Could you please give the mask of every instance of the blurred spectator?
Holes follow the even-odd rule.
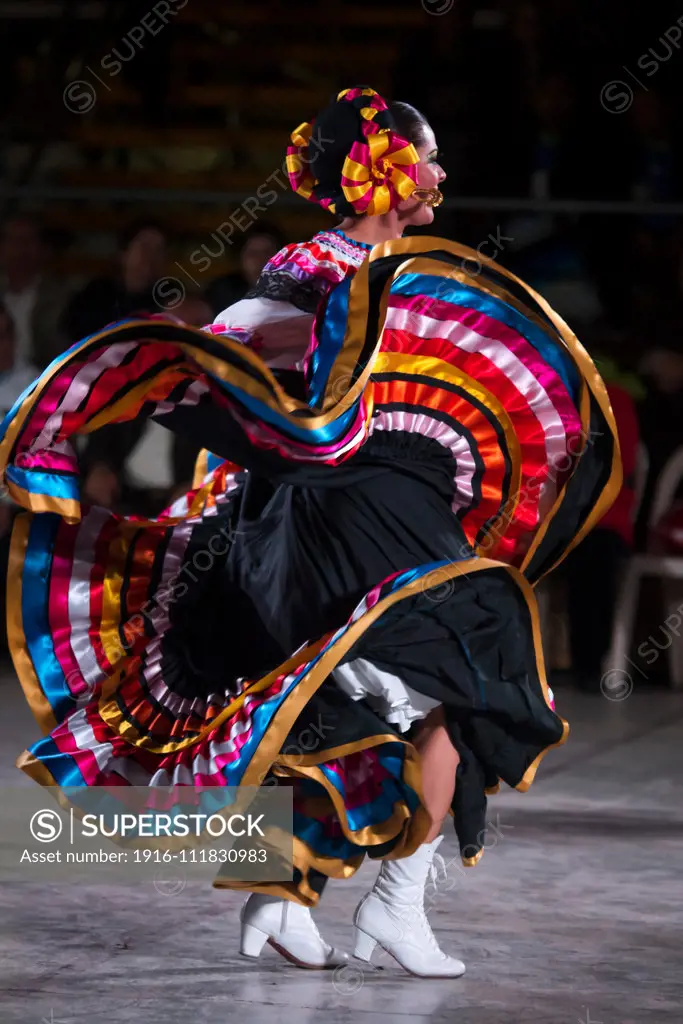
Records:
[[[621,308],[624,323],[637,332],[638,359],[642,351],[644,337],[651,346],[655,341],[653,330],[657,335],[657,343],[661,341],[661,326],[671,325],[671,317],[678,318],[676,292],[681,290],[677,280],[679,272],[679,243],[671,232],[664,230],[665,216],[651,219],[662,221],[662,229],[658,230],[645,223],[645,218],[629,218],[628,229],[621,251],[616,253],[619,258],[614,261],[619,269],[619,275],[614,277],[612,294],[613,306]],[[615,244],[621,243],[621,236],[616,233]],[[670,344],[675,340],[668,336],[665,343]],[[628,281],[628,289],[625,294],[624,281]]]
[[[625,562],[633,548],[636,505],[636,477],[639,441],[638,417],[633,399],[623,387],[607,381],[607,389],[616,421],[623,465],[624,481],[616,500],[595,529],[569,554],[561,569],[566,581],[572,665],[576,683],[584,691],[599,693],[603,661],[609,649],[617,594]]]
[[[207,299],[199,292],[191,292],[185,294],[184,298],[178,306],[173,309],[173,315],[188,325],[198,327],[204,327],[212,322],[212,309]]]
[[[168,504],[176,493],[183,493],[191,487],[195,459],[199,453],[198,446],[185,437],[172,433],[154,420],[141,420],[130,423],[112,424],[100,429],[89,438],[81,457],[81,470],[84,478],[83,495],[88,502],[122,513],[155,516]],[[212,320],[210,308],[200,293],[188,293],[181,304],[172,311],[174,316],[195,327],[204,326]]]
[[[582,142],[583,126],[574,78],[570,72],[555,68],[540,75],[538,85],[529,95],[528,108],[515,126],[514,157],[504,175],[505,189],[508,195],[533,198],[539,200],[570,197],[578,198],[589,194],[592,169],[586,160]],[[544,221],[547,234],[552,228],[552,220]]]
[[[647,395],[641,406],[640,412],[642,437],[649,454],[649,473],[637,526],[637,540],[639,548],[647,545],[647,521],[657,479],[666,462],[676,449],[683,444],[683,316],[676,320],[672,319],[651,333],[650,341],[651,347],[640,363],[640,369],[648,387]]]
[[[216,278],[206,288],[205,297],[211,308],[214,318],[231,305],[244,297],[250,288],[255,285],[263,268],[270,258],[278,252],[285,244],[284,237],[278,227],[270,223],[256,222],[242,234],[239,244],[238,254],[240,265],[240,271]]]
[[[674,199],[679,192],[676,154],[673,141],[670,109],[666,101],[653,90],[637,92],[630,110],[633,134],[630,157],[631,197],[637,201],[666,202]],[[664,218],[650,218],[647,223],[656,230],[666,226]]]
[[[31,364],[19,361],[17,357],[16,330],[15,324],[6,307],[0,302],[0,421],[12,407],[19,396],[33,381],[37,376],[39,372],[37,368]]]
[[[528,118],[518,126],[515,161],[507,177],[508,191],[513,194],[538,200],[585,196],[590,189],[586,162],[581,142],[581,125],[576,90],[571,74],[555,69],[548,73],[539,73],[539,84],[532,96]],[[514,240],[508,248],[517,252],[515,264],[519,274],[541,292],[571,324],[578,325],[594,322],[603,311],[598,292],[584,255],[581,234],[573,217],[534,212],[521,213],[506,220],[503,233]]]
[[[199,446],[183,434],[171,432],[152,419],[146,425],[138,442],[125,462],[124,470],[128,489],[133,488],[140,494],[151,491],[147,496],[157,503],[156,511],[190,489],[192,484],[195,463],[200,450]],[[212,312],[206,300],[198,293],[188,293],[181,304],[173,310],[174,315],[191,326],[202,327],[212,322]]]
[[[153,128],[167,127],[173,123],[173,113],[169,101],[175,86],[173,50],[178,38],[186,34],[188,27],[178,25],[174,18],[162,17],[161,12],[170,10],[168,5],[157,3],[145,16],[142,24],[149,29],[149,35],[145,42],[144,60],[139,62],[135,59],[141,48],[132,42],[130,29],[140,21],[141,13],[139,0],[121,0],[110,6],[108,16],[112,22],[108,30],[109,39],[116,44],[111,46],[112,58],[125,65],[127,77],[140,96],[141,102],[135,117]],[[170,8],[177,6],[179,11],[185,5],[181,3],[170,4]]]
[[[171,441],[171,474],[173,482],[173,486],[169,501],[174,500],[191,489],[194,473],[195,463],[200,451],[199,446],[191,439],[179,433],[173,433]],[[200,295],[188,294],[185,300],[175,312],[185,322],[193,326],[200,327],[205,326],[211,322],[214,316],[213,312],[207,301]]]
[[[539,94],[539,80],[544,53],[544,43],[542,19],[539,4],[529,0],[515,5],[511,11],[510,36],[513,52],[517,58],[520,83],[528,101]]]
[[[122,236],[120,242],[120,275],[116,278],[100,278],[92,281],[72,299],[65,313],[65,326],[71,344],[95,333],[116,320],[137,313],[158,313],[162,311],[154,291],[155,284],[163,278],[166,273],[168,236],[165,230],[157,221],[145,220],[133,224]]]
[[[32,364],[42,369],[67,347],[67,340],[60,329],[61,319],[68,296],[65,288],[49,276],[45,270],[47,251],[41,224],[29,215],[16,215],[5,221],[0,234],[0,299],[14,322],[15,338],[14,364]]]
[[[528,141],[527,187],[525,192],[535,198],[542,199],[582,194],[581,182],[585,166],[585,157],[579,145],[580,132],[576,90],[573,80],[566,72],[555,70],[541,78],[533,97],[533,122],[531,135]]]
[[[598,290],[589,270],[581,242],[581,236],[575,225],[567,218],[557,217],[554,228],[548,228],[548,235],[533,242],[529,239],[529,225],[527,217],[511,221],[505,229],[513,239],[507,264],[527,282],[537,289],[574,330],[581,333],[584,326],[593,324],[602,316],[603,309]],[[537,229],[545,218],[537,217],[535,223]],[[527,242],[517,249],[518,239]]]

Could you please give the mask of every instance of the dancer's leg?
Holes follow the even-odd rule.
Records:
[[[413,742],[421,757],[422,765],[422,781],[425,805],[432,818],[432,826],[424,842],[431,842],[440,834],[443,821],[451,806],[455,788],[455,775],[459,760],[459,756],[452,743],[447,729],[443,707],[439,706],[431,711],[418,727],[416,736]]]
[[[440,834],[442,823],[452,803],[459,757],[450,740],[442,707],[434,708],[417,728],[413,742],[420,755],[422,764],[422,785],[425,805],[432,819],[432,825],[424,843],[411,856],[394,861],[384,860],[373,889],[362,899],[355,912],[355,956],[369,961],[377,944],[390,954],[409,972],[424,977],[459,977],[465,970],[464,964],[441,950],[428,922],[424,907],[425,885],[430,875],[436,851],[443,838]]]

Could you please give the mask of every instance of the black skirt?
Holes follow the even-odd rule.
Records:
[[[0,448],[10,494],[30,511],[16,518],[10,559],[9,640],[18,675],[44,734],[19,760],[34,779],[49,786],[166,785],[252,786],[286,781],[294,790],[294,876],[291,882],[258,885],[223,880],[234,888],[260,888],[314,905],[325,878],[351,875],[365,857],[402,857],[415,851],[432,827],[422,792],[421,765],[410,734],[430,708],[440,704],[460,759],[452,811],[464,864],[475,865],[485,846],[486,796],[502,782],[525,791],[546,752],[565,739],[569,728],[557,714],[545,678],[534,586],[596,522],[619,488],[620,473],[614,423],[601,380],[571,333],[531,290],[492,263],[471,278],[461,264],[477,255],[443,240],[412,238],[375,249],[351,283],[336,288],[316,319],[315,345],[300,397],[236,340],[166,322],[127,321],[77,345],[42,376],[2,425]],[[208,479],[155,521],[125,519],[79,504],[77,461],[68,443],[74,434],[149,415],[216,453]]]

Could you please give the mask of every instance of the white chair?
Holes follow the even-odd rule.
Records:
[[[677,690],[683,688],[683,585],[675,582],[683,579],[683,556],[646,553],[633,556],[629,563],[616,607],[610,653],[607,660],[607,672],[617,679],[628,680],[632,678],[629,665],[642,677],[647,678],[647,669],[659,659],[660,653],[665,653],[668,659],[670,687]],[[656,638],[649,637],[638,646],[639,661],[635,662],[629,657],[642,580],[648,576],[656,576],[664,581],[664,604],[666,615]],[[683,447],[679,447],[668,460],[658,479],[648,520],[648,530],[652,529],[672,506],[683,477]],[[636,491],[640,502],[644,488],[644,476],[642,482],[637,478]]]

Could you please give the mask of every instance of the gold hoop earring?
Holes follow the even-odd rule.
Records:
[[[443,194],[438,188],[417,188],[410,194],[420,202],[432,208],[440,206],[444,198]]]

